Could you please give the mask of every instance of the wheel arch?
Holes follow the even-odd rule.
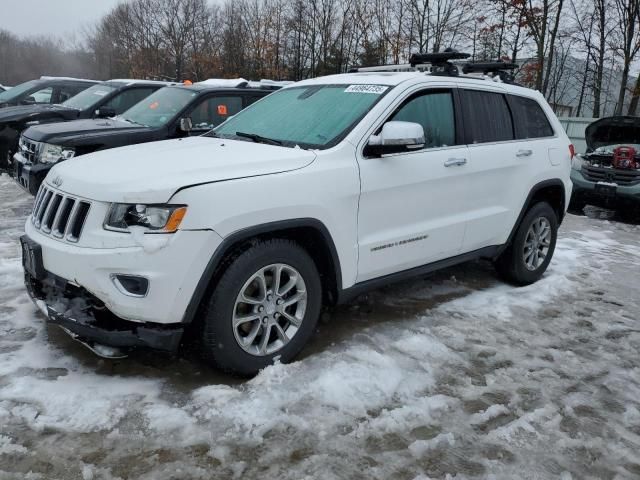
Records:
[[[566,198],[565,186],[561,179],[556,178],[542,181],[532,187],[514,224],[510,233],[507,241],[503,247],[502,251],[511,243],[523,218],[531,207],[540,201],[547,201],[555,211],[558,219],[558,226],[562,223],[565,214]]]
[[[189,302],[181,323],[192,323],[196,316],[206,295],[215,285],[227,265],[236,257],[252,245],[255,241],[271,238],[282,238],[294,240],[305,248],[316,264],[322,279],[324,300],[329,303],[335,303],[342,288],[342,272],[336,247],[332,237],[326,226],[319,220],[312,218],[302,218],[271,222],[242,229],[235,232],[226,237],[210,258]]]

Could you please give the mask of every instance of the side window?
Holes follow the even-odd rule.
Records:
[[[499,93],[469,90],[463,90],[463,110],[464,122],[468,137],[467,141],[471,144],[513,140],[514,138],[513,123],[510,111],[504,95]]]
[[[113,108],[118,116],[153,93],[157,89],[151,88],[134,88],[125,91],[117,95],[107,102],[106,107]]]
[[[218,96],[216,97],[208,98],[204,100],[195,107],[191,113],[191,117],[194,129],[211,129],[225,121],[228,118],[236,114],[242,110],[242,96]]]
[[[245,108],[250,105],[264,97],[262,96],[251,96],[245,98]]]
[[[534,100],[529,98],[511,95],[510,101],[513,111],[514,119],[516,119],[516,137],[520,139],[537,138],[553,136],[554,132],[544,112],[538,103]]]
[[[57,102],[61,103],[73,97],[85,89],[87,87],[75,85],[70,85],[68,86],[60,86],[58,92],[58,97]]]
[[[426,148],[432,148],[446,146],[450,146],[455,144],[455,124],[454,107],[452,95],[451,91],[435,91],[416,96],[408,100],[389,120],[412,122],[422,124],[425,134]]]
[[[53,87],[47,87],[31,94],[30,95],[35,101],[35,103],[51,103],[53,91]]]

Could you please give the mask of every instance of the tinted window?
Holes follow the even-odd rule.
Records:
[[[157,89],[151,88],[133,88],[135,89],[130,89],[118,94],[110,100],[105,106],[114,109],[118,116],[153,93]]]
[[[59,90],[57,102],[61,103],[73,97],[82,91],[86,89],[86,86],[72,85],[65,86],[59,87]]]
[[[411,99],[407,102],[392,116],[390,120],[412,122],[422,124],[425,134],[426,148],[430,148],[455,145],[455,125],[454,108],[452,96],[451,92],[433,92],[420,95]]]
[[[534,100],[529,98],[517,96],[510,96],[511,103],[513,110],[513,114],[516,125],[516,135],[518,139],[535,138],[553,136],[554,132],[544,112],[538,103]]]
[[[194,129],[211,129],[225,121],[228,118],[236,114],[242,110],[242,97],[238,96],[220,96],[206,99],[194,108],[190,116],[191,117]]]
[[[481,143],[501,141],[505,141],[514,139],[513,124],[509,108],[503,94],[488,92],[465,90],[463,92],[463,108],[464,122],[468,143]]]

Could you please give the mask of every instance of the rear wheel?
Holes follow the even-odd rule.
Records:
[[[545,202],[541,202],[534,205],[523,218],[510,245],[495,262],[496,269],[505,280],[518,285],[527,285],[535,282],[544,274],[550,262],[554,252],[557,238],[558,222],[557,215],[551,206]]]
[[[274,239],[257,243],[239,256],[229,265],[216,286],[206,308],[202,339],[204,356],[215,366],[223,370],[240,375],[252,375],[278,359],[283,362],[291,361],[302,349],[313,333],[320,313],[322,294],[320,278],[314,261],[304,249],[294,242],[288,240]]]

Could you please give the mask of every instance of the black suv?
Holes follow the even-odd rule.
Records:
[[[0,87],[0,108],[23,105],[46,104],[60,103],[74,96],[98,82],[93,80],[85,80],[72,78],[58,77],[41,77],[40,79],[28,81],[6,90]]]
[[[95,82],[87,84],[83,89],[73,92],[73,96],[57,96],[54,104],[31,104],[0,109],[0,168],[11,169],[11,159],[18,147],[18,140],[21,132],[30,126],[45,123],[61,122],[78,119],[113,116],[122,113],[160,88],[170,84],[162,81],[127,80],[112,80],[99,83]],[[14,87],[8,93],[21,87]]]
[[[26,130],[20,138],[18,153],[13,157],[15,179],[24,188],[34,195],[48,172],[57,162],[99,150],[206,133],[244,108],[282,86],[280,82],[265,81],[255,82],[212,79],[190,85],[179,85],[162,88],[121,115],[108,119],[77,120],[70,122],[34,126]]]

